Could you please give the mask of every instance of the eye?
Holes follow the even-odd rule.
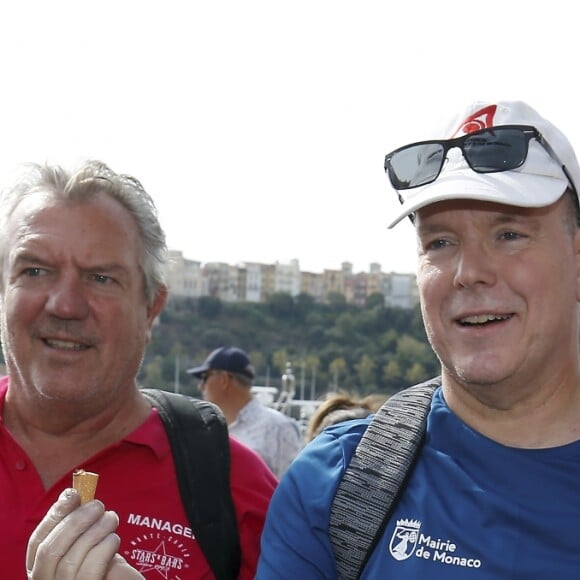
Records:
[[[450,241],[446,239],[442,238],[438,238],[425,243],[424,247],[426,251],[434,251],[446,248],[450,245]]]
[[[42,268],[38,267],[28,267],[30,268],[25,268],[22,273],[26,276],[29,277],[38,277],[46,273],[46,270]]]
[[[508,241],[516,241],[524,238],[527,237],[519,232],[514,231],[510,230],[511,231],[507,231],[503,232],[499,235],[500,239],[501,239]]]
[[[91,276],[94,281],[100,284],[107,285],[105,284],[110,284],[114,281],[112,277],[102,274],[92,274]]]

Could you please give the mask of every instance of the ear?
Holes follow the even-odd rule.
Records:
[[[225,393],[227,393],[230,388],[230,377],[228,373],[224,371],[218,372],[214,380],[213,387],[215,392],[219,391],[223,397]]]
[[[147,342],[149,342],[151,337],[151,332],[153,324],[155,320],[160,313],[164,307],[167,301],[168,295],[168,290],[166,286],[161,286],[158,290],[152,304],[148,307],[147,312]]]
[[[223,385],[224,390],[228,390],[232,388],[236,383],[231,374],[230,374],[226,371],[225,371],[220,374],[220,379]]]

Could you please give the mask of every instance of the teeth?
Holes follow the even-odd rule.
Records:
[[[480,314],[482,315],[477,315],[471,316],[461,319],[461,324],[482,324],[498,320],[506,320],[511,316],[507,315]]]
[[[74,342],[61,340],[51,339],[47,339],[46,342],[49,346],[60,349],[65,350],[69,350],[73,351],[78,350],[83,350],[87,348],[86,345]]]

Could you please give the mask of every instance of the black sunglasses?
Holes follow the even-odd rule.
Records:
[[[200,384],[204,384],[210,377],[213,373],[211,371],[207,371],[203,373],[199,376]]]
[[[523,125],[505,125],[485,129],[452,139],[423,141],[401,147],[386,155],[384,167],[394,188],[398,190],[406,190],[429,184],[435,181],[440,174],[449,150],[458,146],[470,168],[476,173],[489,173],[502,172],[515,169],[523,165],[527,157],[530,139],[535,138],[562,168],[572,188],[575,189],[565,167],[549,144],[535,127]]]

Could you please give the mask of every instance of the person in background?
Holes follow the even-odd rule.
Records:
[[[340,393],[331,393],[316,410],[309,420],[306,436],[307,443],[313,439],[328,426],[347,420],[364,418],[376,412],[388,397],[376,394],[368,395],[362,398],[356,398],[345,392]]]
[[[167,578],[208,578],[211,572],[192,532],[181,501],[171,449],[160,418],[141,391],[136,379],[155,319],[166,304],[167,290],[163,273],[167,253],[164,233],[158,220],[155,204],[137,179],[116,173],[100,161],[86,161],[73,171],[51,165],[26,164],[15,183],[0,194],[0,334],[8,375],[0,379],[0,516],[1,576],[13,580],[102,579]],[[266,509],[277,480],[253,452],[231,439],[231,490],[238,519],[242,551],[241,579],[254,577]],[[79,494],[71,489],[72,474],[79,467],[99,474],[97,499],[80,506]]]
[[[199,388],[204,399],[218,405],[225,415],[231,435],[260,455],[275,475],[280,479],[303,445],[297,421],[278,411],[262,404],[253,396],[251,389],[255,373],[248,356],[242,349],[232,346],[224,346],[213,350],[201,365],[186,371],[199,380]]]
[[[418,458],[360,574],[365,579],[493,580],[510,578],[576,580],[580,569],[580,493],[580,371],[578,305],[580,298],[580,168],[573,147],[561,131],[522,101],[475,102],[458,112],[444,129],[421,141],[398,148],[386,156],[385,169],[401,206],[390,227],[410,216],[415,228],[418,252],[417,282],[426,334],[441,363],[440,385],[434,393]],[[267,515],[257,580],[337,578],[336,563],[329,533],[329,517],[336,489],[370,419],[332,426],[305,447],[276,489]],[[357,489],[348,489],[353,502],[357,501]],[[415,114],[409,119],[422,129]]]

